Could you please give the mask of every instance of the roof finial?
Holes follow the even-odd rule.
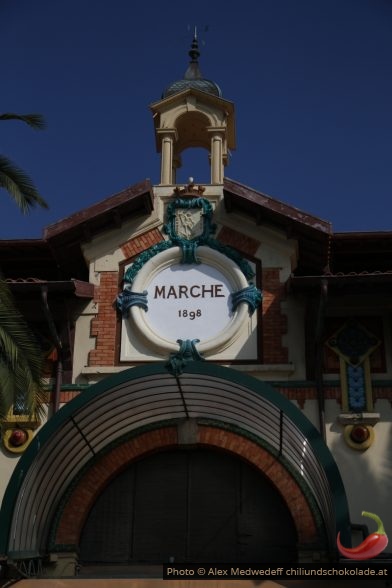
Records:
[[[200,70],[198,59],[200,55],[198,39],[198,30],[196,26],[194,26],[193,37],[190,50],[188,53],[190,57],[190,61],[182,80],[174,82],[164,90],[162,97],[164,98],[180,92],[186,89],[192,88],[220,97],[222,96],[219,86],[214,82],[204,78]],[[188,24],[188,31],[190,31],[190,27]],[[209,28],[206,26],[205,31]]]
[[[194,30],[194,34],[192,42],[190,52],[189,50],[189,55],[191,58],[191,63],[196,63],[198,62],[198,58],[200,55],[198,44],[197,32],[197,28],[195,25]]]

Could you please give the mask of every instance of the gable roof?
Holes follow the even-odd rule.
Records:
[[[125,220],[135,214],[140,213],[149,214],[153,208],[153,199],[152,186],[149,180],[148,179],[129,187],[122,191],[80,211],[45,228],[44,233],[44,239],[53,243],[58,242],[69,243],[76,240],[90,240],[94,235],[103,231],[118,227]]]
[[[298,240],[299,260],[295,276],[337,276],[361,274],[392,273],[392,232],[365,232],[333,233],[331,223],[231,179],[225,177],[223,186],[225,210],[228,214],[237,212],[249,216],[261,231],[263,226],[275,227],[285,233],[288,239]],[[0,240],[0,265],[5,278],[38,278],[42,280],[88,280],[88,269],[81,248],[81,243],[90,241],[97,234],[121,226],[122,222],[136,215],[148,215],[154,209],[153,188],[149,180],[145,180],[45,228],[43,239]]]
[[[226,177],[224,183],[224,200],[226,212],[230,213],[235,212],[245,213],[253,218],[255,222],[260,228],[264,225],[273,226],[285,232],[288,238],[294,238],[298,240],[299,248],[299,266],[297,271],[301,273],[311,273],[323,271],[328,264],[329,244],[332,234],[332,228],[331,223],[304,212],[292,206]]]
[[[80,246],[82,242],[88,242],[99,233],[120,227],[124,221],[135,215],[148,214],[153,210],[153,194],[150,180],[145,180],[80,211],[47,227],[44,231],[44,239],[55,253],[56,260],[63,269],[74,277],[80,277],[74,273],[77,266],[81,272],[82,266],[86,268],[86,263]]]
[[[90,241],[94,236],[104,231],[119,227],[126,220],[134,215],[149,214],[153,208],[153,194],[150,180],[144,180],[104,200],[77,212],[66,218],[46,227],[42,239],[0,240],[0,264],[4,277],[13,280],[20,278],[28,279],[37,278],[41,280],[60,281],[74,279],[88,281],[88,269],[80,246],[82,242]]]

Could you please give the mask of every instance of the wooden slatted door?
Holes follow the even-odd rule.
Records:
[[[280,495],[267,479],[245,462],[228,454],[204,449],[166,451],[155,454],[133,464],[110,483],[100,496],[90,512],[81,537],[80,551],[82,563],[167,563],[172,558],[177,562],[279,562],[296,560],[296,533],[291,516]]]

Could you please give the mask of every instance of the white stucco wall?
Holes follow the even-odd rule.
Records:
[[[362,510],[377,513],[381,518],[388,534],[392,534],[392,511],[390,503],[392,492],[392,411],[390,402],[386,400],[377,400],[374,411],[381,414],[380,421],[374,426],[375,436],[373,444],[365,451],[355,450],[348,446],[343,437],[344,426],[338,422],[338,416],[340,412],[340,405],[335,400],[326,400],[326,429],[327,443],[338,465],[346,491],[350,510],[351,522],[357,524],[368,524],[371,531],[375,530],[375,525],[371,520],[361,516]]]

